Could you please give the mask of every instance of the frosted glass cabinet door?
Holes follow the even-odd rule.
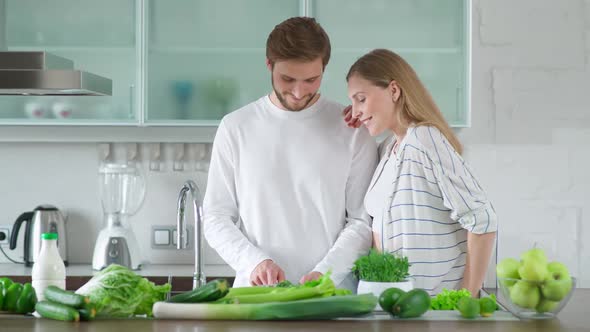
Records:
[[[109,78],[113,83],[113,96],[84,97],[68,96],[59,97],[0,96],[0,123],[12,123],[33,124],[38,123],[61,124],[117,124],[124,123],[137,124],[136,109],[134,102],[137,72],[136,23],[136,0],[53,0],[49,1],[27,0],[0,0],[0,50],[44,51],[73,60],[75,68]]]
[[[256,99],[270,91],[270,76],[265,64],[265,46],[268,35],[275,26],[286,18],[300,15],[300,0],[172,0],[166,1],[150,0],[148,9],[147,64],[147,107],[146,122],[153,124],[161,123],[208,124],[216,125],[224,115]]]
[[[322,91],[327,95],[345,104],[350,103],[346,95],[346,87],[345,76],[353,62],[362,55],[375,48],[387,48],[399,54],[412,65],[430,92],[450,124],[454,126],[467,126],[469,122],[468,105],[469,43],[469,0],[310,0],[310,16],[316,17],[330,36],[332,45],[332,56],[322,84]]]

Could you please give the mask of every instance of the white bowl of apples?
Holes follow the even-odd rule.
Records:
[[[501,293],[507,309],[516,316],[523,319],[552,319],[563,309],[570,299],[576,286],[576,278],[572,277],[564,264],[557,262],[548,262],[543,250],[539,248],[533,248],[522,254],[520,261],[513,258],[505,258],[497,265],[496,270]]]

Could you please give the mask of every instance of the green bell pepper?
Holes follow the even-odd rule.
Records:
[[[6,292],[5,300],[4,307],[3,305],[4,310],[11,312],[15,312],[16,308],[17,302],[23,289],[23,285],[19,283],[13,283],[8,289]]]
[[[37,303],[37,299],[35,291],[31,284],[32,283],[26,283],[23,287],[20,295],[16,303],[16,313],[20,314],[24,314],[31,313],[35,310],[35,304]]]
[[[0,284],[0,311],[4,310],[3,309],[4,299],[4,288],[3,284]]]
[[[13,284],[13,281],[10,279],[6,277],[2,277],[4,278],[0,278],[0,286],[3,286],[3,296],[6,296],[6,292],[9,287],[9,286]]]

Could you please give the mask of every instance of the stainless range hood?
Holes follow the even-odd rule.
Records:
[[[36,51],[27,52],[13,51],[2,51],[0,55],[0,95],[82,95],[97,96],[112,95],[112,80],[90,73],[74,69],[72,61],[46,52]]]

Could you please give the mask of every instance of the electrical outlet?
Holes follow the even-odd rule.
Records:
[[[154,225],[151,229],[151,249],[176,249],[176,225]],[[192,249],[193,242],[194,238],[194,227],[191,225],[187,225],[186,249]]]
[[[8,245],[10,242],[10,237],[11,233],[12,225],[0,225],[0,245]]]

